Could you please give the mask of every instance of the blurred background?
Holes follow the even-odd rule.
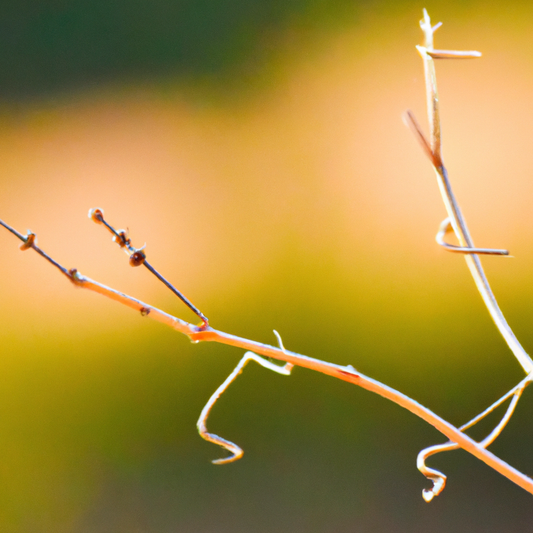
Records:
[[[426,125],[422,62],[413,47],[422,41],[418,23],[424,6],[443,26],[436,38],[436,47],[482,50],[482,60],[438,63],[445,162],[477,245],[510,249],[514,259],[488,257],[483,262],[505,315],[527,350],[532,350],[533,282],[533,172],[531,126],[533,119],[533,5],[529,2],[436,1],[425,5],[410,1],[241,0],[63,1],[1,3],[0,7],[0,217],[21,231],[36,231],[40,245],[60,263],[190,321],[196,318],[143,269],[132,269],[104,230],[87,220],[88,209],[99,205],[114,226],[128,228],[135,246],[147,243],[148,258],[210,318],[213,327],[272,344],[276,328],[289,349],[336,363],[349,364],[415,398],[459,426],[511,388],[523,373],[489,318],[461,257],[446,254],[433,240],[445,213],[430,165],[401,118],[408,107]],[[212,411],[208,428],[245,448],[243,460],[223,467],[209,463],[225,452],[198,437],[195,424],[203,405],[244,354],[239,350],[211,344],[191,345],[186,338],[99,295],[75,289],[33,252],[20,253],[16,239],[2,231],[0,273],[0,529],[4,532],[185,532],[424,532],[483,532],[530,531],[533,512],[530,495],[461,450],[428,461],[448,475],[448,488],[428,506],[420,494],[429,484],[415,468],[418,450],[444,440],[433,428],[397,406],[358,388],[297,367],[288,379],[251,364]],[[491,449],[511,464],[532,476],[533,394],[527,390],[508,428]],[[471,434],[480,439],[497,420],[497,415]]]

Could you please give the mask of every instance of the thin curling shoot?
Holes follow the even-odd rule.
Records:
[[[452,252],[466,254],[494,255],[511,257],[508,250],[502,249],[479,248],[464,246],[458,246],[447,243],[444,239],[446,234],[454,232],[451,219],[448,216],[441,224],[438,232],[436,236],[436,242],[446,250]]]
[[[220,397],[243,370],[249,361],[254,361],[263,367],[282,375],[290,375],[292,369],[294,365],[290,363],[286,363],[282,366],[277,365],[258,355],[248,350],[244,356],[231,373],[213,394],[203,409],[197,422],[197,428],[200,435],[204,440],[220,446],[229,452],[232,455],[218,459],[213,460],[212,463],[218,465],[230,463],[239,460],[243,455],[243,450],[236,444],[215,434],[207,432],[206,422],[212,408]],[[281,338],[278,333],[274,330],[277,338],[282,346]]]

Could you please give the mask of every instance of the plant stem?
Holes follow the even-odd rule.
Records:
[[[430,141],[431,159],[435,170],[440,191],[452,226],[461,246],[470,248],[474,248],[474,244],[452,189],[447,172],[442,160],[441,147],[441,126],[438,95],[434,60],[432,56],[433,48],[433,35],[440,25],[432,27],[429,15],[424,8],[424,17],[420,23],[425,37],[425,45],[417,47],[423,59],[425,73],[428,117],[430,128]],[[533,361],[523,348],[508,324],[498,305],[485,274],[479,257],[475,254],[466,254],[465,259],[484,302],[495,324],[519,363],[527,374],[533,373]],[[473,52],[467,52],[458,57],[474,57]]]
[[[76,271],[71,279],[75,285],[101,294],[131,308],[188,336],[192,342],[215,342],[249,350],[257,354],[293,364],[300,367],[310,369],[356,385],[390,400],[411,412],[433,426],[452,441],[533,495],[533,480],[491,453],[478,443],[429,409],[402,393],[355,370],[351,365],[345,366],[338,365],[310,357],[287,350],[240,337],[208,327],[197,326],[184,321],[132,297],[83,276]]]

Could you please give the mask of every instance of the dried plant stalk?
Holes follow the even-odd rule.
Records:
[[[499,400],[461,428],[457,428],[408,396],[359,372],[351,365],[343,366],[302,355],[285,348],[278,333],[274,332],[278,340],[278,347],[268,345],[233,335],[211,327],[206,316],[165,279],[147,260],[143,248],[134,248],[125,231],[115,229],[105,220],[102,209],[93,209],[88,213],[92,220],[105,226],[113,235],[113,239],[128,255],[132,266],[144,266],[180,298],[202,321],[199,326],[189,323],[128,295],[83,276],[75,269],[66,269],[37,246],[36,235],[30,232],[25,236],[0,219],[0,224],[22,241],[21,250],[32,249],[52,264],[77,287],[93,291],[133,309],[148,317],[164,324],[189,337],[192,342],[217,342],[246,350],[245,356],[226,380],[213,395],[202,412],[198,421],[198,429],[202,437],[225,448],[233,455],[213,462],[220,464],[231,462],[242,456],[242,449],[235,444],[207,431],[206,423],[210,410],[220,396],[240,373],[249,360],[254,360],[266,368],[288,376],[295,365],[313,370],[356,385],[390,400],[411,412],[433,426],[449,439],[448,443],[431,447],[419,453],[418,467],[434,484],[432,490],[424,490],[423,496],[428,502],[444,488],[447,476],[425,465],[426,458],[444,450],[462,448],[533,495],[533,480],[487,450],[487,446],[495,440],[511,417],[522,391],[531,381],[533,362],[523,349],[505,320],[490,289],[477,254],[507,255],[507,251],[475,248],[453,193],[442,161],[440,120],[434,63],[434,59],[479,57],[479,52],[459,52],[433,49],[433,35],[440,24],[432,27],[426,10],[421,24],[425,37],[425,46],[417,47],[424,61],[428,99],[428,109],[431,135],[428,142],[412,115],[408,113],[407,120],[435,168],[439,185],[449,216],[442,225],[437,236],[438,242],[449,250],[465,254],[467,262],[477,286],[494,321],[528,376]],[[511,402],[503,418],[483,441],[477,442],[463,432],[510,398]],[[444,242],[444,236],[451,225],[461,245],[454,247]],[[275,365],[262,357],[272,358],[284,362],[284,367]]]
[[[442,158],[441,125],[434,59],[444,57],[433,48],[434,33],[440,27],[442,23],[432,26],[428,12],[424,9],[424,16],[420,23],[425,39],[425,46],[416,46],[423,60],[426,83],[427,106],[430,129],[430,142],[426,140],[420,128],[409,112],[407,118],[430,159],[434,167],[439,187],[448,215],[448,219],[465,254],[465,259],[480,293],[497,327],[525,372],[529,375],[533,370],[533,361],[520,344],[504,317],[497,303],[484,272],[480,259],[476,255],[483,252],[476,251],[465,221],[453,192]],[[447,52],[445,57],[468,58],[474,58],[482,56],[479,52],[456,52],[454,56]]]
[[[512,396],[511,402],[504,416],[500,422],[482,442],[485,447],[491,444],[499,435],[510,419],[523,390],[532,381],[533,361],[520,344],[501,312],[482,267],[478,254],[509,256],[508,250],[476,248],[471,237],[452,189],[442,158],[441,122],[434,59],[473,58],[481,57],[481,53],[473,51],[457,52],[435,50],[433,44],[435,31],[441,27],[442,22],[432,26],[428,12],[424,9],[420,25],[425,37],[424,46],[416,46],[424,63],[428,117],[430,128],[430,142],[426,139],[414,116],[408,111],[406,118],[434,168],[442,198],[449,216],[442,222],[435,240],[448,251],[465,254],[466,261],[477,287],[494,322],[521,366],[528,375],[524,380],[491,406],[459,430],[464,431],[478,422],[504,401]],[[445,444],[434,446],[421,451],[417,460],[417,465],[420,471],[433,482],[433,488],[423,491],[423,498],[429,502],[445,488],[446,475],[426,466],[425,461],[430,455],[459,448],[456,442],[450,442]],[[444,240],[445,235],[453,230],[461,246],[448,245]]]
[[[490,466],[533,495],[533,480],[520,472],[490,452],[483,446],[424,406],[404,394],[357,371],[351,365],[343,366],[316,359],[287,350],[281,343],[279,347],[271,346],[214,329],[204,322],[200,325],[195,325],[173,316],[153,306],[84,276],[75,269],[67,269],[54,260],[38,247],[35,237],[26,237],[1,220],[0,223],[22,241],[24,249],[33,249],[57,268],[77,287],[89,290],[105,296],[137,311],[142,315],[162,323],[188,336],[192,342],[216,342],[233,346],[294,365],[316,371],[359,386],[365,389],[378,394],[400,405],[432,425],[453,442]],[[227,448],[233,453],[233,449]]]

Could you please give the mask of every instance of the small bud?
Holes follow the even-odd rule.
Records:
[[[91,208],[88,213],[88,217],[94,222],[100,225],[103,221],[103,210],[99,208]]]
[[[68,270],[68,273],[72,282],[77,283],[81,281],[81,276],[76,268],[72,268]]]
[[[35,244],[36,244],[36,235],[30,231],[28,230],[26,239],[24,243],[20,246],[20,250],[24,251],[30,248]]]
[[[136,267],[141,265],[145,262],[146,256],[144,252],[140,250],[136,251],[130,255],[129,262],[131,266]]]
[[[120,247],[122,247],[126,246],[130,242],[128,238],[127,237],[127,231],[122,229],[121,230],[117,230],[117,234],[112,237],[113,241],[117,243]]]

